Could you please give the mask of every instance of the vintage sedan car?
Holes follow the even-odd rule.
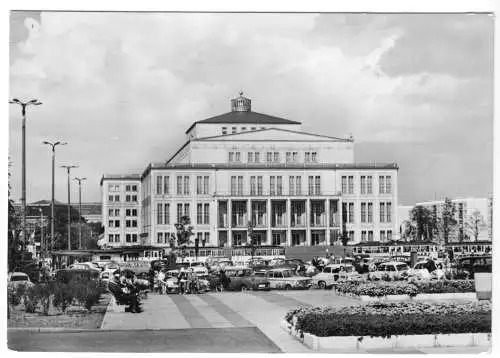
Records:
[[[91,262],[84,262],[82,263],[75,263],[69,266],[68,269],[73,270],[91,270],[100,272],[101,270],[98,265]]]
[[[24,286],[27,288],[34,286],[29,277],[26,273],[20,272],[12,272],[8,277],[8,288],[11,289],[15,290],[16,289],[20,286]]]
[[[263,290],[265,291],[270,290],[270,283],[266,276],[261,274],[254,273],[251,268],[240,266],[242,267],[229,267],[225,269],[225,274],[229,279],[229,290],[245,291],[248,290]]]
[[[312,277],[312,285],[324,289],[332,287],[338,279],[348,279],[357,275],[357,273],[353,265],[345,264],[347,265],[334,264],[330,264],[325,267],[322,272]]]
[[[368,276],[369,280],[400,280],[408,277],[408,273],[409,269],[408,264],[396,261],[388,261],[390,262],[385,262],[378,265],[376,271],[370,272]]]
[[[414,277],[418,279],[427,280],[431,279],[431,274],[428,270],[426,266],[427,266],[427,261],[420,261],[416,263],[412,269],[408,270],[408,276],[410,277]]]
[[[293,270],[288,268],[274,268],[266,272],[267,277],[270,283],[270,289],[283,289],[287,290],[298,289],[307,289],[311,288],[312,284],[311,278],[302,276],[297,276]]]

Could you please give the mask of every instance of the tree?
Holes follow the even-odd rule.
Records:
[[[410,215],[411,225],[413,228],[409,232],[414,240],[432,241],[434,237],[433,233],[435,232],[436,224],[436,219],[431,210],[425,207],[418,205],[411,209]]]
[[[449,235],[452,229],[456,226],[457,222],[455,218],[456,208],[454,203],[449,198],[445,198],[440,217],[439,216],[438,225],[439,231],[443,238],[445,244],[447,244],[449,240]]]
[[[475,210],[472,214],[467,217],[467,221],[466,224],[467,230],[470,235],[474,237],[475,241],[477,241],[481,230],[483,225],[484,225],[484,219],[479,210]]]
[[[180,222],[175,224],[176,232],[176,245],[181,249],[182,263],[183,263],[186,252],[187,244],[188,246],[191,242],[190,238],[195,234],[192,231],[194,226],[191,226],[191,221],[189,216],[183,216],[180,218]]]

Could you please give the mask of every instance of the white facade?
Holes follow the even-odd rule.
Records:
[[[289,246],[327,245],[340,243],[340,235],[344,230],[353,242],[396,239],[398,232],[398,168],[396,164],[363,164],[354,162],[354,142],[351,137],[347,139],[301,132],[301,123],[250,112],[250,100],[241,96],[233,101],[233,112],[196,123],[187,130],[187,143],[165,163],[151,163],[139,179],[105,176],[102,181],[103,201],[103,215],[106,237],[118,231],[108,227],[107,211],[118,204],[108,202],[109,185],[125,186],[132,182],[140,188],[137,206],[141,213],[139,223],[144,245],[167,247],[180,216],[189,215],[196,239],[204,240],[206,246],[241,246],[248,242],[247,224],[252,223],[260,245]],[[120,238],[120,245],[131,244]],[[240,107],[235,101],[243,101]]]

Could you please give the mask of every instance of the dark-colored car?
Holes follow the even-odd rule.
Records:
[[[92,280],[98,280],[100,276],[100,272],[96,270],[74,269],[63,269],[56,272],[56,282],[66,283],[66,284],[72,281],[81,281],[86,282]]]
[[[39,282],[40,274],[40,269],[39,265],[33,262],[25,262],[27,263],[22,263],[17,267],[13,270],[16,272],[22,272],[27,274],[32,282],[34,283],[38,283]]]
[[[474,273],[492,273],[492,255],[472,255],[470,256],[463,256],[457,259],[455,267],[456,275],[471,279],[474,278]]]
[[[269,261],[271,261],[267,259],[255,258],[251,260],[250,260],[248,264],[248,267],[253,269],[255,271],[265,270],[269,268]]]
[[[265,274],[254,273],[251,268],[245,267],[227,267],[225,270],[225,275],[230,279],[229,286],[229,290],[245,291],[246,290],[261,290],[266,291],[270,290],[270,283]]]

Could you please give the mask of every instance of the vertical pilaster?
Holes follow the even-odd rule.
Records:
[[[306,246],[311,246],[311,227],[310,223],[311,207],[310,199],[308,197],[306,200],[306,211],[305,215],[306,225]]]
[[[230,199],[228,199],[227,204],[227,219],[228,229],[227,246],[232,247],[232,200]]]
[[[286,201],[286,218],[287,222],[286,237],[286,246],[291,246],[292,241],[291,234],[291,200],[288,198]]]
[[[330,221],[331,217],[330,208],[330,200],[327,198],[325,201],[325,221],[326,233],[325,237],[326,245],[330,246]]]
[[[266,201],[267,225],[267,244],[270,245],[272,244],[272,234],[271,223],[272,225],[271,214],[272,209],[271,206],[271,199],[267,199]]]

